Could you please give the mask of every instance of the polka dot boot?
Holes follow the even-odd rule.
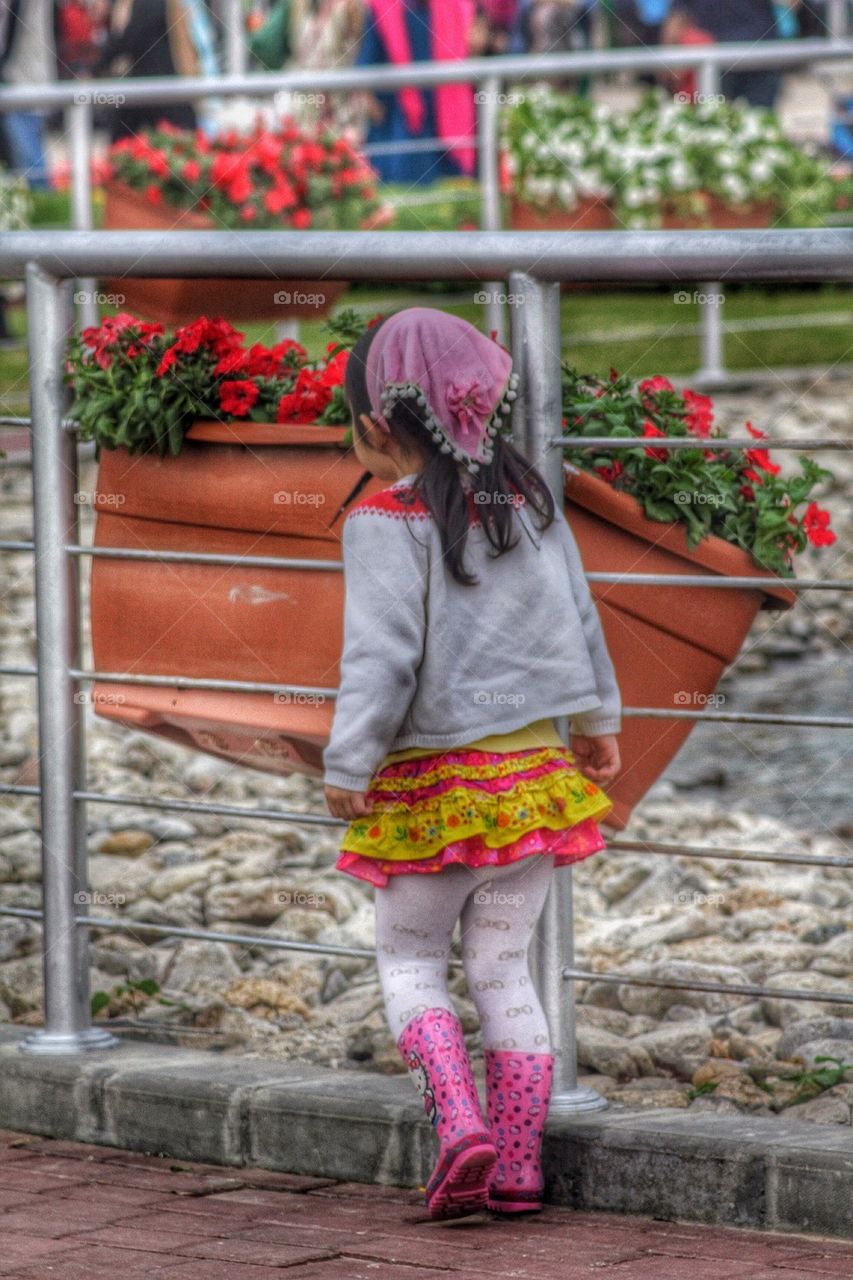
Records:
[[[491,1136],[498,1153],[490,1184],[488,1207],[503,1214],[541,1209],[544,1184],[541,1163],[541,1148],[553,1080],[553,1056],[533,1052],[493,1050],[487,1049],[484,1053],[486,1068],[487,1103]]]
[[[461,1217],[484,1210],[487,1206],[490,1173],[498,1157],[482,1113],[460,1022],[453,1011],[443,1008],[433,1008],[413,1018],[406,1026],[396,1042],[423,1102],[426,1114],[435,1129],[439,1142],[439,1158],[426,1187],[426,1203],[432,1218]]]

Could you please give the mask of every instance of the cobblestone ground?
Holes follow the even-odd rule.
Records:
[[[164,1157],[0,1131],[0,1276],[15,1280],[97,1280],[117,1276],[164,1280],[269,1280],[283,1272],[297,1280],[495,1280],[513,1276],[529,1280],[572,1280],[601,1275],[623,1280],[715,1280],[736,1274],[739,1280],[807,1280],[853,1275],[853,1244],[816,1236],[772,1234],[553,1208],[525,1221],[494,1220],[485,1214],[446,1225],[428,1220],[418,1190],[383,1188],[264,1171],[179,1162]]]

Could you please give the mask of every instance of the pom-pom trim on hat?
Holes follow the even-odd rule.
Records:
[[[496,407],[486,425],[486,437],[483,443],[482,459],[478,460],[454,441],[429,403],[423,388],[416,382],[387,382],[380,392],[381,413],[377,416],[385,420],[396,403],[405,399],[414,400],[418,406],[424,410],[425,427],[442,452],[451,454],[472,472],[477,472],[482,464],[490,463],[494,455],[493,439],[502,428],[504,416],[511,414],[513,401],[517,399],[519,379],[517,373],[511,373]]]

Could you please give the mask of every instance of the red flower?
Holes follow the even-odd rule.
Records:
[[[177,350],[183,353],[191,354],[203,346],[211,349],[215,355],[220,356],[240,345],[244,336],[221,317],[213,318],[201,317],[197,320],[177,329],[175,334]]]
[[[596,472],[604,480],[609,483],[613,483],[623,471],[623,464],[619,459],[615,459],[611,465],[607,466],[603,466],[595,468]]]
[[[154,184],[147,186],[144,192],[144,197],[147,203],[158,205],[162,203],[162,190]]]
[[[762,477],[753,468],[744,468],[742,475],[747,479],[755,483],[762,483]]]
[[[168,161],[164,152],[152,148],[148,153],[146,158],[149,171],[152,175],[160,177],[168,177],[170,172]]]
[[[242,220],[248,222],[253,221],[257,216],[257,210],[250,204],[246,204],[241,208],[240,215]]]
[[[745,458],[752,463],[764,470],[772,474],[778,473],[780,469],[779,465],[771,462],[767,451],[760,449],[751,449],[745,451]]]
[[[130,313],[119,313],[112,317],[106,317],[99,326],[86,328],[81,334],[82,342],[93,351],[95,363],[102,368],[107,368],[111,365],[113,351],[123,335],[132,330],[135,336],[143,340],[163,332],[162,326],[158,324],[146,324]],[[138,343],[131,343],[130,347],[139,347],[135,354],[139,354],[142,348]]]
[[[656,394],[659,391],[674,391],[673,385],[668,379],[661,375],[657,375],[652,378],[644,380],[639,385],[640,394],[645,397]]]
[[[202,349],[207,350],[213,355],[220,359],[241,346],[244,335],[235,329],[221,317],[211,319],[201,316],[198,320],[177,329],[175,333],[175,340],[164,354],[156,371],[156,376],[162,376],[173,367],[179,354],[191,355]]]
[[[755,502],[755,494],[753,488],[749,485],[741,485],[739,489],[739,493],[750,502]]]
[[[644,436],[649,437],[661,437],[667,434],[647,419],[644,423]],[[653,457],[661,461],[667,461],[667,452],[661,449],[645,448],[644,453],[648,456]]]
[[[283,395],[279,403],[276,420],[281,423],[294,423],[315,421],[323,412],[332,399],[332,388],[321,383],[322,374],[308,369],[302,369],[299,373],[293,392]]]
[[[306,229],[311,226],[313,219],[311,211],[305,208],[301,208],[292,215],[291,224],[298,229]]]
[[[817,503],[812,501],[807,509],[803,521],[803,528],[810,543],[815,546],[830,546],[836,541],[836,535],[829,527],[831,517],[829,512],[818,507]]]
[[[711,399],[704,395],[685,389],[683,393],[683,399],[688,410],[687,417],[687,428],[691,433],[701,437],[707,437],[710,433],[713,422],[713,408]]]
[[[280,375],[283,370],[295,370],[302,364],[307,354],[304,347],[292,340],[286,339],[269,349],[261,344],[254,344],[246,356],[246,371],[250,376],[261,377],[275,377]]]
[[[746,430],[755,438],[766,438],[766,433],[753,427],[750,422],[746,421],[745,426]]]
[[[197,181],[201,175],[201,165],[195,160],[188,160],[183,166],[181,172],[181,176],[189,182]]]
[[[224,374],[249,373],[253,372],[249,368],[249,359],[247,354],[240,350],[229,351],[220,358],[214,367],[214,374]]]
[[[224,381],[220,387],[220,406],[223,412],[236,416],[246,416],[257,401],[259,396],[259,389],[253,381],[245,380]]]
[[[278,186],[265,193],[263,199],[264,208],[271,214],[278,214],[295,203],[295,195],[290,188]]]

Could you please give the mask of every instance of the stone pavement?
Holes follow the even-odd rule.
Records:
[[[496,1220],[484,1215],[446,1224],[429,1222],[418,1191],[198,1163],[0,1130],[0,1276],[15,1280],[99,1280],[118,1276],[151,1280],[273,1280],[284,1273],[296,1280],[500,1280],[506,1278],[577,1280],[592,1276],[612,1276],[614,1280],[714,1280],[735,1275],[741,1280],[816,1280],[853,1275],[853,1244],[815,1236],[774,1234],[554,1208],[525,1220]]]

